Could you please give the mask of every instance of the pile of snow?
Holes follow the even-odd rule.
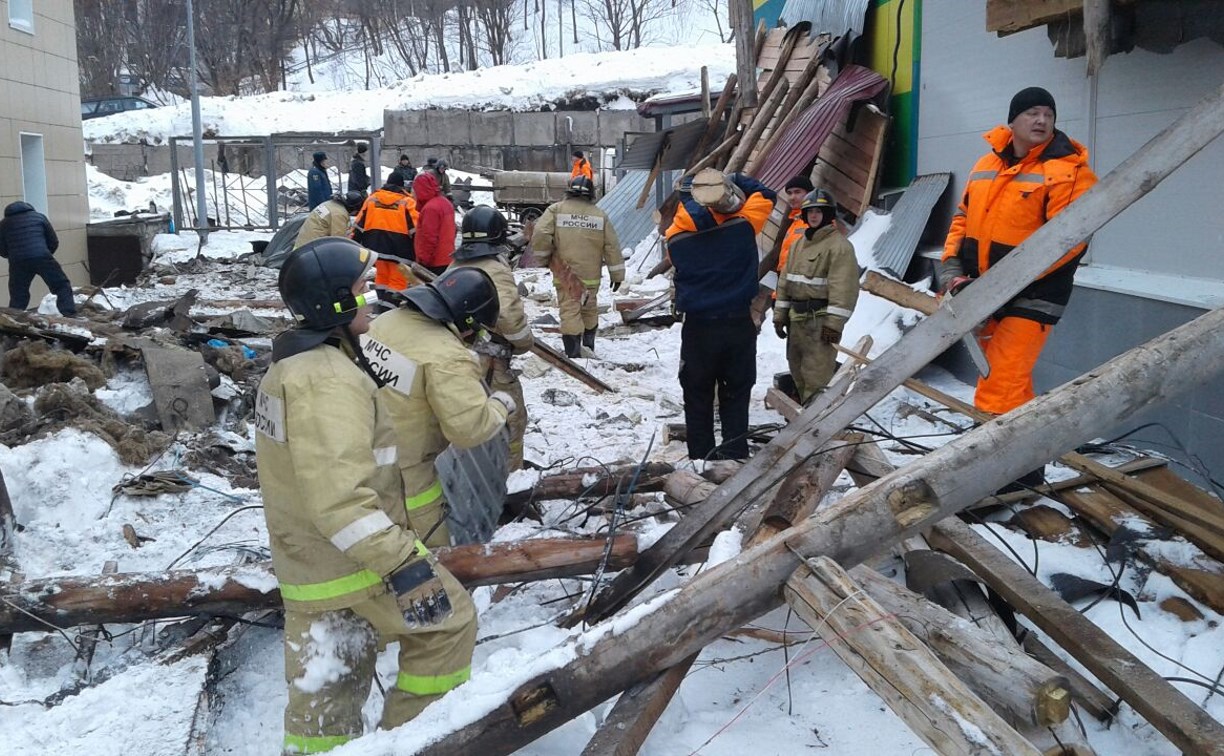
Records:
[[[505,65],[461,73],[421,74],[387,88],[364,91],[341,90],[307,93],[279,92],[249,97],[201,97],[202,126],[207,134],[260,134],[298,131],[309,132],[374,131],[383,127],[383,111],[440,108],[525,111],[550,110],[563,103],[588,98],[620,108],[627,107],[624,98],[639,100],[661,92],[684,91],[700,85],[702,66],[708,66],[710,86],[716,90],[735,69],[734,45],[647,47],[630,51],[578,54],[521,65]],[[146,141],[160,144],[171,136],[191,134],[190,105],[182,104],[126,113],[86,121],[83,126],[85,140],[104,142]]]

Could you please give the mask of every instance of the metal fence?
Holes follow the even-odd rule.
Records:
[[[381,153],[381,132],[346,132],[337,134],[296,133],[259,136],[215,136],[202,139],[205,156],[204,187],[197,187],[191,154],[192,137],[173,137],[169,138],[174,222],[178,229],[245,230],[278,228],[286,218],[307,210],[307,174],[315,151],[326,151],[331,165],[328,170],[334,193],[346,189],[349,165],[358,143],[368,143],[367,160],[374,162]],[[204,191],[207,210],[206,219],[197,218],[196,192]],[[375,177],[376,166],[369,165],[371,180]]]

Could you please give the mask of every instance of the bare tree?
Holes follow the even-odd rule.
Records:
[[[574,0],[581,14],[595,25],[597,31],[590,36],[599,49],[623,50],[637,48],[650,41],[654,24],[671,13],[673,8],[671,0]]]
[[[493,66],[507,64],[512,38],[512,23],[511,15],[514,10],[515,0],[475,0],[475,11],[483,29],[485,45]]]

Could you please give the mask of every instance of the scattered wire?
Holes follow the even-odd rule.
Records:
[[[194,550],[215,533],[230,519],[237,514],[245,511],[257,509],[263,509],[262,505],[247,505],[236,509],[227,514],[218,524],[211,529],[200,539],[185,551],[173,560],[165,569],[170,569]]]
[[[54,630],[64,638],[73,649],[77,656],[81,656],[81,649],[69,636],[66,630],[42,618],[4,598],[0,596],[0,600],[17,611]]]

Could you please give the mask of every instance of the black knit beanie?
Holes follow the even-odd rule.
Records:
[[[784,187],[784,191],[788,191],[793,188],[797,188],[801,189],[805,192],[810,192],[814,190],[814,186],[809,178],[804,175],[796,175],[788,181]]]
[[[1007,123],[1012,123],[1018,115],[1035,106],[1047,106],[1053,111],[1056,119],[1056,107],[1054,98],[1048,91],[1040,87],[1028,87],[1017,92],[1011,99],[1008,116]]]
[[[368,146],[364,143],[359,143],[356,148],[356,152],[360,154],[368,151]]]

